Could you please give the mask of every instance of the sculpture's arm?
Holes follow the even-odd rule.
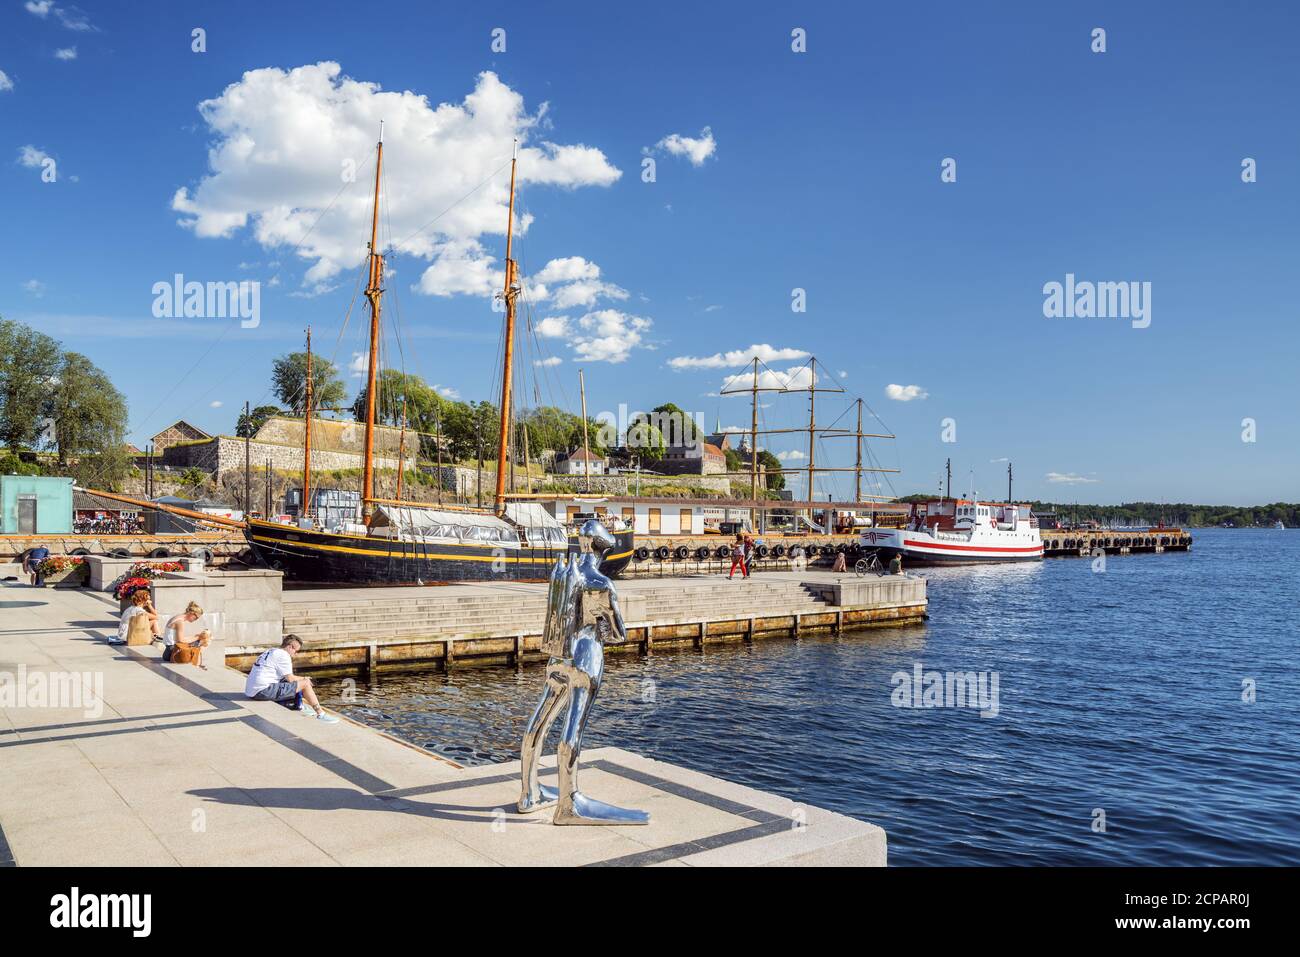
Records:
[[[616,590],[611,583],[608,590],[609,603],[613,618],[613,630],[616,636],[614,643],[620,644],[626,642],[628,638]]]

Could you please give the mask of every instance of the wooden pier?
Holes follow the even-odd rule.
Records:
[[[544,659],[540,649],[547,590],[542,583],[461,584],[425,589],[395,588],[294,590],[284,594],[284,631],[300,635],[307,645],[295,660],[295,668],[314,674],[346,675],[491,666],[517,667]],[[921,623],[927,614],[926,581],[920,577],[841,574],[806,571],[765,573],[746,580],[712,576],[620,582],[620,599],[629,635],[628,643],[608,646],[611,653],[653,654],[656,650],[713,645],[846,632],[870,627]],[[266,646],[226,644],[226,664],[245,671]]]
[[[1153,528],[1145,530],[1069,530],[1055,529],[1042,531],[1045,557],[1092,557],[1099,551],[1107,554],[1160,553],[1167,551],[1189,551],[1192,545],[1192,536],[1184,530],[1177,528]]]

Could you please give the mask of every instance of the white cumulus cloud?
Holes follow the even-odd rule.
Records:
[[[1099,482],[1099,479],[1088,477],[1073,473],[1050,472],[1046,474],[1046,479],[1049,483],[1058,484],[1094,484]]]
[[[757,384],[759,389],[785,390],[807,390],[813,383],[813,374],[810,365],[806,365],[790,368],[783,372],[769,369],[760,369]],[[754,388],[754,373],[750,371],[725,377],[719,390],[720,394],[734,394]]]
[[[685,157],[694,166],[699,167],[716,152],[716,142],[709,126],[702,129],[699,137],[693,138],[674,133],[667,135],[655,144],[654,150],[663,150],[674,156]]]
[[[651,319],[632,315],[615,309],[604,309],[583,315],[578,321],[570,339],[576,358],[586,361],[602,361],[616,364],[625,361],[632,350],[643,344],[643,335],[654,325]]]
[[[755,344],[745,349],[732,350],[703,357],[683,356],[670,358],[668,364],[671,368],[679,370],[693,368],[733,368],[757,358],[762,362],[787,361],[804,358],[810,355],[808,351],[792,348],[777,348],[767,344]]]
[[[887,398],[897,401],[904,402],[928,398],[928,392],[918,385],[900,385],[891,383],[886,386],[884,391]]]
[[[807,458],[807,454],[796,450],[791,451],[784,451],[777,454],[777,458],[782,461],[789,461],[802,460]]]
[[[22,285],[24,291],[36,298],[42,298],[47,288],[44,283],[34,278],[25,281]]]
[[[28,144],[19,148],[19,157],[18,161],[22,166],[30,168],[40,167],[46,160],[52,158],[45,151]]]
[[[558,144],[544,139],[546,106],[529,114],[522,96],[489,71],[480,74],[473,89],[459,102],[431,103],[427,96],[411,91],[383,91],[378,84],[346,77],[338,63],[325,61],[289,69],[256,69],[197,107],[213,138],[208,154],[208,172],[191,188],[179,188],[171,201],[183,224],[202,237],[228,237],[245,228],[266,249],[294,249],[310,265],[303,284],[317,286],[365,261],[370,223],[374,144],[383,119],[385,147],[385,224],[389,242],[398,252],[431,262],[414,288],[430,295],[491,294],[499,291],[504,271],[482,243],[486,237],[503,237],[506,227],[511,143],[519,139],[518,182],[522,189],[516,203],[515,232],[526,233],[533,219],[526,211],[529,185],[569,189],[610,185],[622,175],[597,148],[581,144]],[[330,205],[350,172],[356,180]]]
[[[14,90],[14,84],[8,75],[2,70],[0,70],[0,92],[6,92]]]
[[[66,61],[76,60],[78,54],[75,46],[67,48],[62,48],[55,51],[54,56],[57,60]]]

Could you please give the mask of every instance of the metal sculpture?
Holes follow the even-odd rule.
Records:
[[[596,519],[586,521],[579,531],[579,554],[558,561],[551,574],[542,648],[549,655],[544,690],[526,730],[521,748],[521,795],[517,807],[523,814],[554,807],[554,825],[634,825],[650,823],[647,812],[616,807],[588,797],[579,791],[576,778],[585,727],[603,679],[604,643],[620,644],[628,640],[614,583],[598,569],[603,556],[615,543],[612,534]],[[547,732],[563,706],[568,705],[557,750],[559,780],[557,789],[539,782],[538,765]]]

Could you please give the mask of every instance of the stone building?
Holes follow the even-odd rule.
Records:
[[[168,447],[179,443],[210,439],[214,436],[183,420],[178,420],[152,437],[155,454],[159,454]]]
[[[314,419],[312,425],[312,468],[322,470],[362,469],[365,425],[354,421]],[[304,458],[304,420],[280,416],[269,418],[248,443],[248,455],[254,467],[265,467],[268,461],[273,469],[301,470]],[[223,435],[171,444],[163,450],[162,465],[175,468],[196,468],[204,472],[217,473],[244,468],[246,442],[241,438]],[[374,440],[374,465],[380,469],[396,469],[398,465],[398,449],[402,442],[400,429],[376,425]],[[415,436],[407,435],[404,452],[404,469],[416,468],[417,443]]]

